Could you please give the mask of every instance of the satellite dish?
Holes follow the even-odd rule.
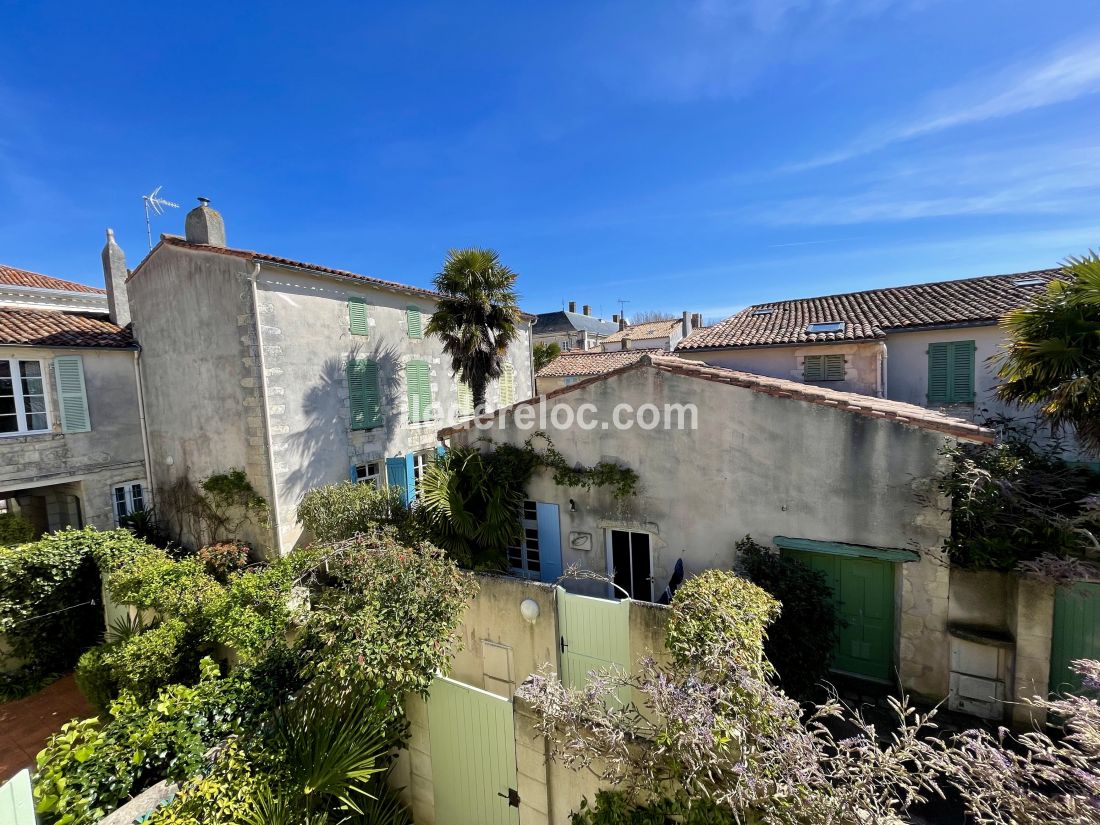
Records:
[[[148,242],[150,250],[153,249],[151,227],[151,212],[160,215],[164,215],[164,207],[179,208],[178,204],[158,196],[163,186],[157,186],[150,194],[142,196],[144,203]]]

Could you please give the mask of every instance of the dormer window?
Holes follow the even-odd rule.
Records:
[[[827,321],[823,322],[816,322],[808,324],[806,328],[806,333],[818,333],[841,332],[844,330],[844,322],[840,321]]]

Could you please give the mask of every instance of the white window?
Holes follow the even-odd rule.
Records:
[[[561,341],[560,346],[561,351],[570,351],[572,348],[572,342],[570,338],[566,338]]]
[[[356,466],[355,471],[355,479],[356,483],[363,483],[370,484],[376,487],[381,486],[381,462],[376,461]]]
[[[114,487],[113,496],[116,520],[119,523],[128,516],[145,509],[145,505],[142,484],[139,480]]]
[[[421,496],[421,480],[434,454],[429,452],[415,453],[413,459],[413,479],[415,495],[418,500]]]
[[[36,360],[0,359],[0,435],[23,433],[49,432],[49,425],[42,363]]]
[[[514,538],[507,549],[510,567],[516,575],[537,580],[540,576],[541,563],[536,501],[525,500],[520,511],[521,529],[519,535]]]

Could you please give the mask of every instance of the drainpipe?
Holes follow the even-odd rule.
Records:
[[[888,398],[888,349],[886,343],[883,341],[880,354],[881,382],[881,397]]]
[[[144,400],[144,394],[139,362],[140,358],[140,349],[134,349],[133,354],[133,359],[137,396],[140,428],[144,461],[146,469],[146,482],[149,488],[149,499],[155,503],[154,494],[155,487],[153,476],[153,469],[150,456]]]
[[[248,277],[250,288],[251,299],[256,335],[256,342],[259,360],[259,369],[261,401],[270,484],[271,507],[276,554],[283,556],[283,544],[281,534],[281,516],[276,482],[274,454],[269,411],[266,375],[266,362],[264,351],[261,320],[258,309],[258,286],[257,281],[261,268],[259,262],[253,262],[253,270]]]
[[[530,397],[536,397],[536,384],[534,364],[534,352],[533,329],[534,324],[537,323],[537,319],[534,321],[528,321],[528,339],[530,387]]]

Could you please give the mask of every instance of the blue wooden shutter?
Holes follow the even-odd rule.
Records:
[[[55,380],[57,388],[62,429],[64,433],[87,432],[91,430],[82,360],[81,356],[59,356],[54,359]]]
[[[408,460],[409,456],[398,456],[386,459],[387,481],[389,486],[396,487],[401,491],[402,499],[407,503],[412,500],[410,492],[412,477],[411,466]]]
[[[377,364],[368,360],[350,360],[347,366],[351,420],[351,429],[355,430],[368,429],[379,426],[382,420],[378,368]]]
[[[410,338],[422,339],[422,315],[420,309],[410,304],[407,308],[407,317],[408,333]]]
[[[437,456],[441,458],[445,455],[446,451],[445,445],[439,444],[436,448]]]
[[[352,335],[369,336],[369,325],[367,303],[361,298],[353,296],[348,298],[349,331]]]
[[[539,547],[540,569],[540,580],[544,582],[554,582],[563,575],[563,568],[559,508],[557,504],[536,502],[536,512]]]
[[[357,465],[352,464],[349,471],[350,481],[354,483],[358,481]]]
[[[406,503],[411,505],[416,497],[416,481],[414,467],[414,453],[407,453],[404,457],[406,468],[407,487],[406,488]]]

